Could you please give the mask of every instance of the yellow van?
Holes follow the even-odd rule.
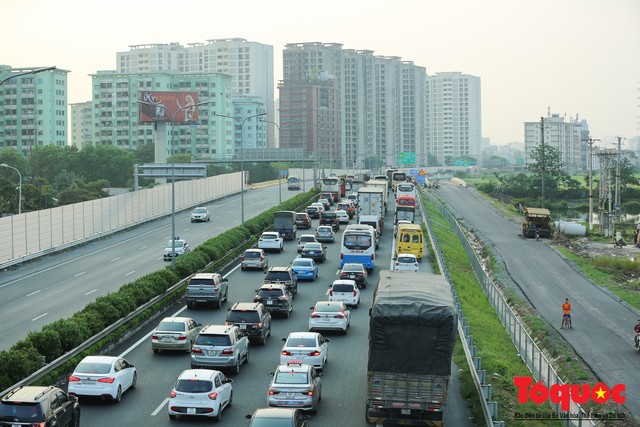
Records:
[[[417,224],[400,224],[398,230],[396,244],[396,254],[414,254],[418,260],[421,261],[424,251],[424,245],[423,232],[421,226]]]

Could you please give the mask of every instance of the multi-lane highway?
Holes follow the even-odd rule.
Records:
[[[346,335],[327,333],[329,340],[329,358],[323,377],[322,400],[317,414],[312,417],[311,426],[366,426],[365,413],[366,373],[368,340],[368,309],[371,304],[373,287],[380,269],[389,269],[393,240],[391,219],[386,222],[376,260],[376,268],[369,278],[370,286],[363,290],[360,307],[352,310],[351,327]],[[122,354],[137,367],[139,373],[137,389],[125,394],[120,404],[82,399],[83,426],[111,426],[116,422],[120,425],[190,425],[199,422],[188,419],[169,420],[166,406],[173,383],[182,370],[190,368],[190,354],[155,354],[150,350],[150,330],[141,332],[120,348],[114,350],[113,354]],[[321,264],[319,278],[315,281],[300,281],[291,318],[274,317],[272,324],[272,335],[264,346],[252,344],[249,363],[242,366],[239,374],[232,376],[234,392],[233,406],[223,413],[223,424],[237,426],[247,425],[245,416],[266,405],[266,394],[271,378],[269,374],[277,367],[283,338],[291,331],[308,331],[308,316],[315,302],[327,299],[326,293],[339,268],[339,239],[334,243],[327,243],[328,253],[327,261]],[[230,289],[229,300],[221,310],[204,307],[189,310],[183,305],[172,307],[166,314],[192,317],[202,324],[222,324],[232,303],[240,301],[252,301],[255,289],[262,284],[263,273],[259,271],[241,271],[238,267],[228,275]],[[445,417],[448,425],[466,426],[471,424],[465,401],[461,398],[457,378],[452,383],[452,389]],[[287,241],[283,252],[268,254],[270,266],[287,265],[298,255],[296,241]],[[310,234],[319,223],[315,219]],[[423,267],[428,270],[428,261],[424,260]],[[343,224],[337,236],[345,229]],[[298,235],[308,232],[300,229]],[[457,368],[452,373],[457,377]]]
[[[169,217],[128,230],[99,241],[27,263],[15,270],[0,272],[0,322],[3,326],[0,330],[0,349],[6,349],[25,337],[32,330],[41,330],[43,326],[51,323],[59,318],[67,318],[83,308],[97,297],[119,289],[122,285],[171,264],[162,260],[164,246],[171,237],[171,221]],[[190,211],[176,213],[176,235],[187,239],[192,248],[213,237],[240,224],[240,195],[217,200],[207,205],[211,212],[211,221],[207,223],[190,223]],[[272,186],[245,192],[246,217],[249,218],[278,204],[278,186]],[[283,200],[301,192],[285,191],[281,192]]]

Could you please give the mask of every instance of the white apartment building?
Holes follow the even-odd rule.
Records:
[[[480,159],[482,143],[481,118],[481,85],[480,78],[458,72],[440,72],[426,77],[426,147],[428,155],[434,156],[439,165],[451,165],[456,159],[470,157]]]
[[[229,90],[232,95],[256,97],[266,107],[267,121],[276,121],[274,87],[274,69],[273,46],[248,41],[242,38],[209,39],[204,43],[189,43],[186,47],[177,43],[161,44],[131,45],[129,51],[117,53],[117,73],[145,73],[168,72],[177,74],[204,73],[227,74],[231,77]],[[267,131],[270,148],[275,146],[275,132],[272,126]]]
[[[533,161],[531,157],[532,151],[541,144],[544,138],[544,144],[552,147],[558,150],[560,154],[561,160],[564,164],[567,172],[572,172],[581,169],[580,150],[581,143],[575,131],[575,124],[567,121],[558,114],[552,114],[537,121],[524,123],[525,161],[525,165],[529,164]],[[544,136],[542,130],[544,125]]]
[[[71,129],[70,134],[71,138],[70,142],[72,146],[76,146],[80,151],[84,146],[92,143],[92,101],[70,104],[69,103],[71,114]]]

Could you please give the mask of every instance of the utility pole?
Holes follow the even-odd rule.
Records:
[[[589,215],[588,219],[589,229],[590,233],[593,229],[593,184],[592,180],[593,160],[593,156],[592,147],[595,142],[601,139],[597,139],[589,138],[587,142],[588,142],[589,146],[588,171],[589,187]]]
[[[621,198],[620,200],[621,176],[621,167],[620,163],[621,159],[621,141],[622,137],[617,137],[618,141],[617,153],[616,168],[616,173],[615,196],[615,204],[616,214],[620,209]]]
[[[541,207],[544,208],[545,192],[545,158],[544,154],[545,152],[544,129],[544,117],[541,117],[541,200]]]

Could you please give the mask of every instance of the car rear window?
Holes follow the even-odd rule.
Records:
[[[358,265],[353,265],[345,264],[343,267],[343,271],[346,272],[362,272],[362,267],[361,267]]]
[[[341,311],[341,307],[339,305],[335,304],[326,304],[322,305],[316,305],[315,310],[315,311],[320,312],[339,312]]]
[[[111,365],[106,363],[85,362],[80,364],[75,368],[75,372],[79,373],[92,374],[108,374],[111,370]]]
[[[416,261],[415,258],[404,256],[400,256],[396,259],[401,263],[413,263]]]
[[[212,279],[191,279],[189,283],[190,286],[194,285],[203,286],[213,286],[213,284],[214,284]]]
[[[260,322],[259,314],[255,311],[247,311],[233,310],[228,313],[227,322],[236,323],[256,323]]]
[[[200,334],[196,340],[196,345],[217,346],[227,346],[231,344],[229,335],[224,334],[220,335],[210,334]]]
[[[246,251],[244,255],[245,258],[258,258],[261,256],[259,252],[250,251]]]
[[[285,345],[287,347],[316,347],[316,342],[315,338],[305,338],[299,337],[301,338],[294,337],[296,338],[292,338],[288,339]]]
[[[283,294],[282,290],[278,289],[268,290],[270,289],[260,289],[258,293],[258,295],[262,298],[277,298],[283,295]]]
[[[324,213],[323,215],[323,218],[335,218],[336,216],[336,214],[332,212],[328,213]]]
[[[188,393],[207,393],[211,391],[213,385],[212,381],[195,379],[182,379],[177,381],[175,387],[176,391]]]
[[[337,284],[332,286],[332,290],[335,292],[345,292],[350,293],[348,292],[353,292],[354,289],[352,285],[342,284]]]
[[[266,240],[271,239],[276,239],[276,236],[272,234],[263,234],[261,237],[261,239]]]
[[[157,330],[162,331],[181,332],[185,330],[185,324],[182,322],[161,322],[158,327]]]
[[[36,402],[15,402],[7,401],[0,404],[0,419],[5,419],[5,417],[10,417],[9,424],[10,426],[13,419],[14,421],[14,417],[20,419],[16,421],[36,421],[43,418],[40,404]]]
[[[264,281],[289,281],[291,278],[288,272],[275,272],[271,271],[266,274]]]
[[[280,371],[276,375],[275,382],[279,384],[309,384],[307,372]]]

